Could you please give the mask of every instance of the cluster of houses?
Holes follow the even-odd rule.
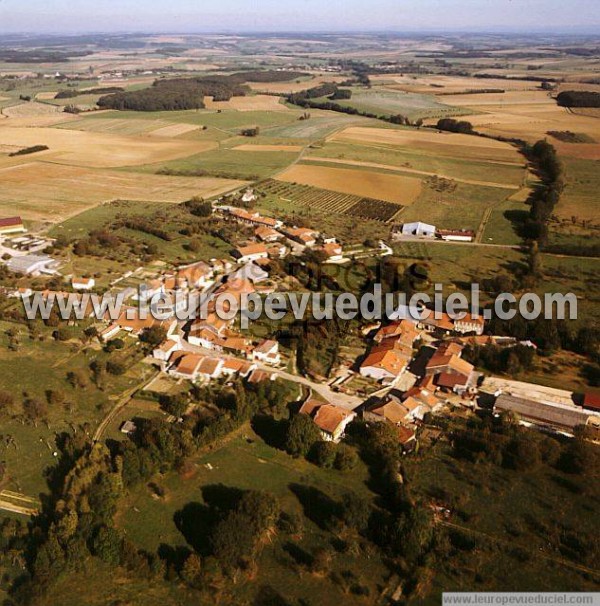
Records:
[[[368,354],[360,365],[360,375],[371,378],[386,384],[395,382],[415,360],[414,344],[421,341],[425,332],[431,338],[465,334],[482,335],[484,327],[484,319],[467,313],[463,319],[453,319],[445,313],[428,315],[416,320],[406,318],[392,321],[388,324],[379,328],[372,338],[372,343]],[[456,341],[443,341],[426,365],[427,375],[439,374],[443,388],[452,386],[455,393],[466,393],[474,368],[460,357],[464,345]]]
[[[407,223],[394,227],[392,231],[392,240],[401,240],[412,237],[417,238],[432,239],[436,238],[448,242],[472,242],[475,238],[475,232],[472,230],[459,230],[439,229],[435,226],[418,221],[416,222]]]
[[[372,338],[370,350],[360,365],[359,373],[364,377],[373,379],[392,388],[383,396],[368,406],[363,413],[365,419],[372,421],[386,421],[397,429],[400,441],[406,446],[415,440],[416,428],[426,414],[436,411],[442,405],[445,394],[454,394],[463,398],[472,397],[478,376],[473,366],[461,357],[464,345],[456,340],[443,341],[436,347],[430,345],[421,347],[425,336],[431,341],[440,330],[439,323],[425,323],[407,319],[400,319],[378,328]],[[443,334],[447,327],[450,331],[459,332],[465,327],[444,324],[441,328]],[[405,390],[397,387],[406,378],[413,386]]]
[[[220,207],[226,218],[242,224],[254,226],[254,240],[234,250],[233,255],[239,263],[256,262],[270,258],[284,258],[290,250],[301,251],[307,248],[317,251],[324,255],[325,261],[331,263],[343,261],[343,248],[334,237],[327,237],[315,229],[295,226],[286,226],[282,221],[240,208],[234,207]]]

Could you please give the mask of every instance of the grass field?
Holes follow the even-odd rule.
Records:
[[[420,195],[402,214],[402,222],[421,220],[446,229],[478,229],[487,209],[501,203],[510,193],[506,189],[461,183],[456,183],[447,189],[443,185],[439,186],[437,181],[428,181],[424,186]]]
[[[163,169],[193,173],[198,170],[206,171],[210,174],[234,175],[240,178],[249,179],[264,178],[282,170],[294,162],[298,155],[297,151],[275,151],[259,149],[256,151],[223,147],[169,162],[148,165],[138,169],[147,172],[155,172]]]
[[[600,226],[600,205],[598,201],[598,193],[600,186],[600,161],[564,158],[563,162],[566,178],[566,185],[560,201],[555,210],[556,214],[561,218],[570,220],[573,216],[579,221],[586,221],[593,225]]]
[[[345,494],[352,493],[366,497],[372,496],[366,485],[369,474],[363,464],[348,473],[321,469],[302,459],[296,459],[268,445],[247,426],[225,445],[194,460],[194,473],[184,478],[175,473],[170,473],[155,480],[167,490],[164,499],[154,499],[145,485],[133,491],[122,504],[117,519],[117,524],[125,529],[129,538],[139,545],[154,552],[162,543],[173,546],[186,546],[186,540],[173,522],[175,513],[191,503],[201,510],[211,487],[266,490],[277,496],[284,511],[302,516],[305,528],[302,538],[296,541],[297,546],[309,552],[317,546],[329,541],[329,535],[316,524],[292,490],[294,484],[313,488],[336,500]],[[285,537],[275,536],[258,557],[258,576],[250,581],[242,580],[230,589],[240,604],[252,599],[261,586],[267,584],[290,599],[309,595],[323,604],[333,606],[342,599],[349,604],[364,604],[370,601],[343,592],[328,575],[314,575],[307,572],[298,573],[290,564],[292,560],[286,549]],[[378,555],[374,553],[368,559],[351,553],[335,554],[330,569],[352,571],[371,591],[371,599],[378,594],[387,573]]]
[[[469,112],[460,108],[451,108],[437,101],[435,97],[431,95],[411,93],[378,87],[369,89],[353,88],[351,99],[347,100],[342,99],[333,101],[344,107],[352,107],[363,112],[386,116],[401,114],[411,119],[453,116],[464,114]],[[324,102],[328,101],[327,96],[315,100]]]
[[[80,118],[58,126],[62,129],[75,130],[79,130],[87,132],[93,132],[126,135],[140,135],[154,132],[166,127],[171,127],[176,126],[172,122],[162,119],[135,120],[115,118],[108,118],[101,120],[85,118]],[[184,125],[193,129],[199,128],[194,125]]]
[[[475,282],[481,284],[483,279],[493,277],[499,274],[513,275],[518,270],[523,270],[526,266],[526,254],[519,250],[496,247],[487,247],[451,244],[430,244],[421,241],[396,243],[394,246],[395,255],[404,260],[407,267],[416,261],[422,261],[428,264],[431,284],[440,283],[444,285],[444,292],[462,290],[468,293],[471,283]],[[600,259],[586,259],[546,254],[540,254],[543,277],[532,290],[542,297],[547,292],[574,293],[578,299],[578,322],[595,321],[597,308],[600,301],[600,283],[597,277],[600,271]],[[491,302],[482,293],[482,303]]]
[[[309,120],[296,120],[286,125],[271,127],[262,131],[272,137],[280,137],[294,139],[302,139],[319,140],[344,127],[353,124],[372,124],[373,120],[327,111],[312,110],[309,112],[311,116]]]
[[[95,426],[111,405],[112,398],[129,387],[139,383],[151,367],[136,364],[133,350],[119,352],[119,359],[130,360],[128,366],[134,365],[125,375],[107,378],[104,390],[100,390],[90,382],[85,389],[75,389],[66,382],[66,374],[72,370],[85,371],[89,378],[88,366],[93,359],[105,360],[107,355],[95,349],[84,349],[80,340],[63,343],[54,341],[51,336],[52,329],[39,326],[44,340],[30,340],[25,326],[1,322],[0,327],[0,389],[11,392],[15,399],[13,416],[4,412],[2,419],[2,434],[14,437],[15,446],[7,445],[3,442],[0,451],[1,457],[7,464],[8,481],[4,487],[36,497],[46,489],[43,471],[45,467],[54,464],[55,437],[61,432],[85,423]],[[61,391],[65,397],[64,404],[48,405],[48,422],[24,423],[19,419],[21,400],[26,397],[39,399],[46,402],[46,390]],[[8,338],[5,332],[10,329],[17,329],[21,346],[16,352],[8,350]],[[73,337],[78,339],[82,329],[73,329]],[[129,340],[128,347],[136,348],[135,342]]]

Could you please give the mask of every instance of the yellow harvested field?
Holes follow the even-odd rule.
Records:
[[[22,164],[0,168],[0,216],[19,214],[29,220],[57,222],[109,200],[122,199],[179,203],[195,195],[207,197],[217,195],[245,184],[241,181],[204,177],[177,177],[76,167],[35,161]]]
[[[190,141],[157,137],[125,136],[115,134],[40,127],[33,128],[8,126],[6,122],[0,124],[0,140],[6,145],[12,145],[15,149],[38,145],[45,145],[49,147],[49,151],[43,152],[44,160],[71,165],[107,168],[114,167],[134,166],[160,162],[185,157],[211,149],[217,145],[212,142]]]
[[[443,102],[443,96],[448,93],[458,93],[472,90],[491,89],[514,90],[532,90],[538,87],[538,83],[524,80],[509,80],[498,78],[483,78],[437,75],[427,75],[419,76],[395,74],[385,74],[378,76],[372,76],[371,81],[378,83],[385,83],[386,87],[398,90],[404,90],[409,92],[424,93],[439,95]]]
[[[250,82],[246,84],[253,90],[276,93],[292,93],[301,91],[310,88],[315,87],[325,82],[334,82],[338,83],[348,79],[347,78],[328,74],[320,74],[311,79],[302,79],[295,81],[270,83],[260,82]]]
[[[299,152],[303,149],[302,146],[292,145],[280,145],[258,144],[255,145],[251,144],[243,144],[237,146],[231,149],[238,151],[249,151],[278,152]]]
[[[8,107],[3,110],[3,115],[10,119],[17,118],[27,118],[41,116],[56,115],[60,115],[64,113],[62,107],[35,102],[28,102]]]
[[[199,126],[192,124],[177,123],[164,126],[158,128],[158,129],[150,131],[148,134],[154,137],[177,137],[188,133],[193,131],[198,130]]]
[[[481,180],[465,179],[433,172],[414,169],[406,167],[365,161],[359,161],[343,159],[338,159],[315,156],[302,158],[303,163],[311,162],[328,163],[371,168],[376,168],[404,173],[409,173],[424,176],[434,176],[451,180],[462,183],[515,190],[520,187],[508,184]]]
[[[557,106],[529,105],[497,106],[490,106],[485,108],[485,113],[477,113],[468,117],[469,121],[481,132],[508,137],[517,137],[532,141],[547,137],[548,130],[569,131],[590,135],[595,141],[600,141],[600,120],[593,117],[572,114]],[[581,153],[585,154],[590,144],[572,144],[565,148],[563,143],[561,153],[577,156]],[[558,149],[562,142],[553,141]]]
[[[522,91],[510,91],[503,93],[461,94],[449,95],[441,97],[438,100],[449,105],[464,107],[473,107],[482,108],[486,106],[497,106],[501,104],[504,108],[508,105],[530,105],[532,104],[540,106],[544,105],[556,107],[556,101],[550,97],[547,92],[538,90],[524,90]]]
[[[225,109],[241,111],[290,111],[287,107],[281,103],[281,98],[276,96],[266,95],[251,95],[240,97],[233,97],[228,101],[214,101],[209,97],[205,97],[204,101],[206,108],[216,110],[221,109]]]
[[[35,94],[36,99],[45,100],[49,100],[54,99],[58,91],[46,91]]]
[[[421,179],[399,175],[386,174],[371,171],[303,165],[294,165],[275,178],[280,181],[303,184],[348,194],[394,202],[406,206],[412,204],[417,198],[421,191]]]
[[[501,94],[446,95],[437,98],[445,104],[471,109],[473,113],[465,118],[480,132],[498,136],[521,138],[531,142],[547,136],[548,131],[571,131],[586,134],[600,142],[600,120],[592,114],[569,111],[557,105],[555,100],[546,92],[538,90],[511,91]],[[594,144],[566,144],[559,141],[552,141],[560,154],[581,158],[594,159],[599,158],[599,150]]]
[[[412,130],[402,130],[361,127],[350,127],[334,135],[328,140],[353,142],[365,145],[377,145],[401,147],[420,150],[436,154],[461,158],[472,158],[496,162],[508,163],[523,166],[524,162],[516,149],[509,144],[491,139],[462,134],[442,132],[428,129]]]

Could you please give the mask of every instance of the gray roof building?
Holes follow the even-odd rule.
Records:
[[[494,410],[498,412],[510,411],[518,414],[522,420],[530,422],[534,424],[549,426],[564,431],[571,432],[577,425],[586,425],[590,415],[580,409],[574,407],[560,406],[529,399],[514,396],[507,394],[502,394],[498,396],[494,405]]]

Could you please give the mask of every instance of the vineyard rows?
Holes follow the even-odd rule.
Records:
[[[278,181],[270,179],[260,183],[257,188],[259,192],[281,198],[302,205],[326,212],[342,214],[385,222],[393,220],[403,208],[403,206],[382,200],[341,193],[306,185]]]

